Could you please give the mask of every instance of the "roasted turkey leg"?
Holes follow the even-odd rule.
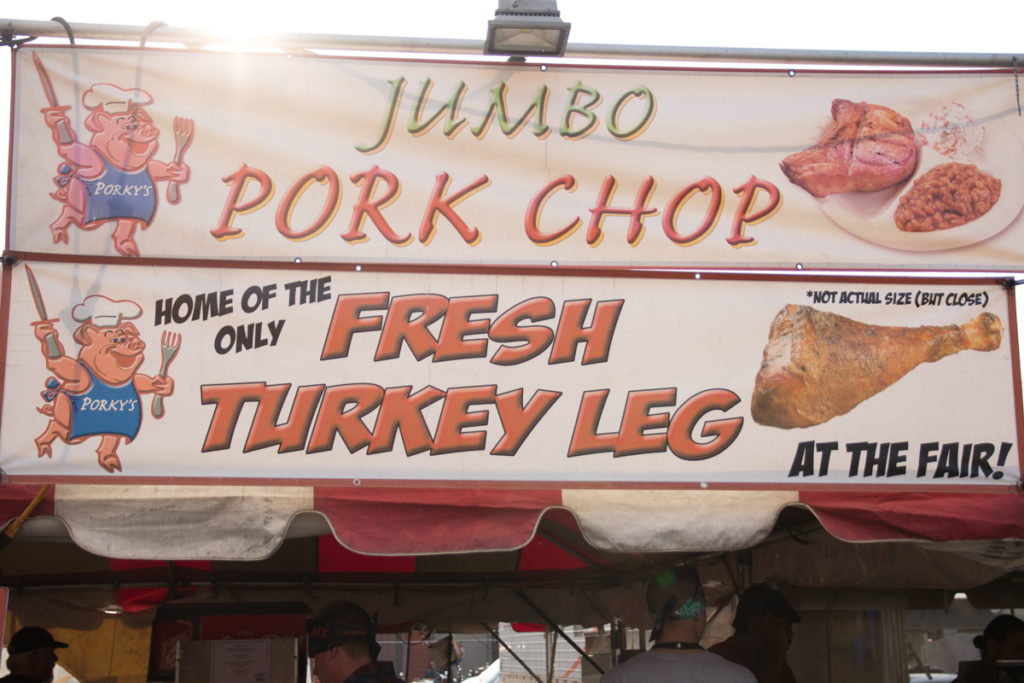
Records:
[[[903,327],[869,325],[836,314],[819,311],[810,307],[790,304],[780,311],[772,323],[760,370],[756,378],[751,407],[752,418],[760,424],[782,428],[809,427],[847,413],[860,403],[888,387],[922,363],[936,361],[965,349],[988,351],[1000,348],[1002,327],[998,316],[986,312],[963,325]]]

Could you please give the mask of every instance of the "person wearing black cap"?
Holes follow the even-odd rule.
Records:
[[[55,650],[68,647],[67,643],[56,641],[45,628],[29,626],[21,629],[12,636],[8,646],[8,655],[7,666],[10,673],[0,679],[0,683],[48,683],[53,680],[54,668],[58,660]]]
[[[747,588],[740,596],[733,621],[734,635],[725,641],[709,648],[714,652],[751,670],[759,683],[795,683],[795,677],[786,660],[786,653],[792,641],[793,634],[792,626],[802,618],[781,593],[764,585],[756,584]]]
[[[376,642],[376,627],[373,619],[357,604],[347,601],[339,601],[328,606],[315,620],[311,620],[307,627],[308,654],[314,661],[314,673],[321,683],[405,683],[395,674],[392,663],[376,661],[381,647]]]
[[[627,660],[604,675],[600,683],[663,683],[667,681],[682,681],[686,683],[756,683],[749,670],[704,650],[700,643],[706,624],[707,602],[698,572],[693,566],[665,569],[652,578],[647,587],[647,606],[655,626],[652,636],[654,644],[650,650]]]

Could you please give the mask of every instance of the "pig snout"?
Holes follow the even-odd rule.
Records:
[[[128,334],[125,334],[115,337],[110,340],[114,351],[128,355],[142,352],[146,346],[143,340],[137,336]]]
[[[151,139],[158,136],[158,129],[150,122],[133,121],[129,123],[127,129],[131,137],[138,139]]]
[[[138,339],[127,341],[117,347],[117,350],[126,353],[136,354],[142,352],[145,348],[145,343]]]

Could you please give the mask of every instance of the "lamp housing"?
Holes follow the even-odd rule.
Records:
[[[571,24],[562,21],[555,0],[500,0],[494,19],[489,21],[484,53],[515,56],[560,56],[564,54]]]

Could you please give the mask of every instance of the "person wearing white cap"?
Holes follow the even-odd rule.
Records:
[[[58,641],[44,628],[32,626],[21,628],[12,636],[9,644],[7,666],[10,672],[7,676],[0,678],[0,683],[48,683],[53,680],[54,667],[58,660],[55,650],[61,648],[67,648],[69,644]]]

